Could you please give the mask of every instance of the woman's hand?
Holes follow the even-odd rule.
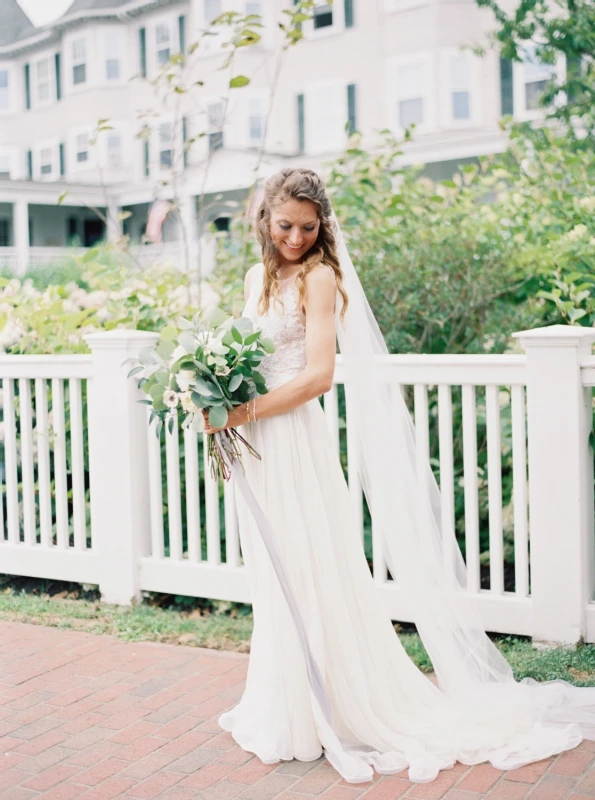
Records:
[[[222,430],[229,428],[237,427],[247,422],[246,407],[246,403],[240,406],[236,406],[233,410],[228,413],[228,418],[227,423],[224,427],[218,428],[214,428],[210,425],[209,420],[208,411],[203,409],[203,415],[205,422],[204,434],[213,434]]]

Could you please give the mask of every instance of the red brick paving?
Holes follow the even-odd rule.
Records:
[[[397,776],[376,776],[371,784],[347,785],[324,759],[308,763],[296,761],[267,766],[237,746],[229,734],[220,730],[216,720],[221,710],[230,707],[241,694],[247,666],[246,655],[155,643],[126,643],[111,637],[0,621],[0,800],[108,800],[122,797],[143,800],[393,800],[406,797],[415,800],[595,800],[595,742],[585,740],[571,752],[504,773],[485,763],[471,768],[458,763],[429,784],[411,784],[404,772]]]

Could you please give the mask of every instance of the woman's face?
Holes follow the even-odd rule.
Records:
[[[320,222],[316,205],[308,200],[297,200],[292,198],[276,206],[271,210],[270,229],[271,236],[279,254],[279,266],[298,263],[315,243],[317,239],[320,226]]]

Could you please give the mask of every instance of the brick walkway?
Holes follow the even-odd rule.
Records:
[[[417,800],[521,800],[527,796],[534,800],[595,800],[595,742],[584,741],[576,750],[505,774],[487,765],[468,767],[458,764],[429,784],[417,785],[400,776],[378,778],[373,784],[346,785],[324,760],[307,763],[297,761],[265,766],[238,747],[217,725],[217,716],[240,696],[247,665],[247,656],[166,644],[126,643],[110,637],[0,621],[0,800],[68,800],[75,797],[96,800],[119,797],[177,800],[274,800],[356,800],[392,800],[406,795]]]

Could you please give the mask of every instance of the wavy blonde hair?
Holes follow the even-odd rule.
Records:
[[[303,168],[286,168],[270,177],[265,183],[263,200],[257,212],[256,229],[257,237],[262,249],[264,269],[263,286],[259,302],[259,313],[264,314],[268,310],[271,300],[279,300],[278,252],[270,233],[271,210],[290,199],[312,202],[317,208],[320,225],[317,240],[307,253],[302,264],[302,268],[296,276],[296,284],[298,288],[298,307],[303,309],[307,294],[305,282],[305,277],[314,268],[323,262],[333,269],[338,290],[342,299],[341,319],[343,319],[348,303],[348,298],[343,285],[343,277],[337,253],[337,248],[331,219],[332,209],[326,188],[320,176],[312,170]]]

